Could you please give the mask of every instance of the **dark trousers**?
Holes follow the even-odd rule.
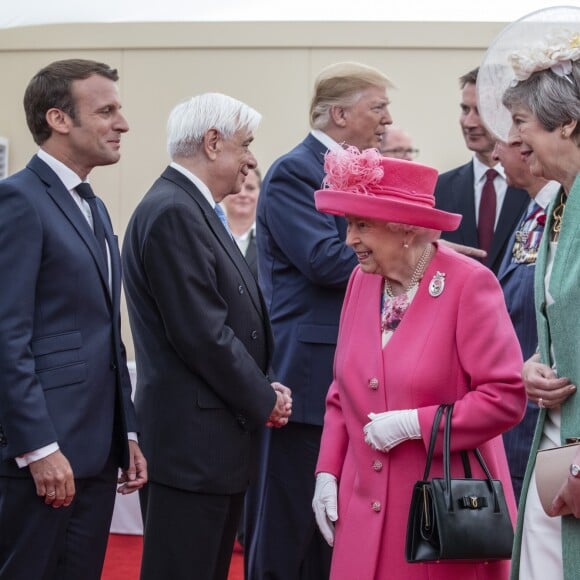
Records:
[[[44,499],[36,495],[36,489],[32,478],[0,477],[0,580],[100,580],[114,504],[117,473],[114,463],[110,462],[98,477],[75,480],[76,496],[70,506],[56,509],[44,503]]]
[[[260,491],[258,495],[261,499],[255,519],[255,529],[246,533],[246,580],[323,580],[329,577],[331,550],[322,537],[316,525],[311,505],[315,486],[315,468],[319,450],[322,427],[297,423],[290,423],[282,429],[272,429],[267,432],[261,464]]]
[[[227,580],[236,532],[242,509],[244,494],[226,495],[205,494],[187,491],[163,485],[150,481],[141,492],[140,496],[144,525],[144,543],[140,580],[159,580],[163,579],[180,580]]]

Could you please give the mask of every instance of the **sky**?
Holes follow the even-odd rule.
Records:
[[[0,28],[65,22],[182,21],[335,21],[462,21],[511,22],[533,11],[559,4],[553,1],[529,0],[485,0],[478,2],[471,0],[162,0],[100,0],[96,2],[85,2],[77,0],[22,0],[16,3],[3,0],[0,12]],[[580,7],[580,2],[561,2],[567,5]]]

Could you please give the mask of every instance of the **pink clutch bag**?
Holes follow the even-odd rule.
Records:
[[[535,472],[536,484],[539,496],[542,506],[546,512],[551,505],[558,492],[569,474],[569,469],[579,448],[580,443],[573,443],[567,445],[538,451],[536,459]]]

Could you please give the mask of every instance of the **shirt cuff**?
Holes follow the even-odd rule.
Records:
[[[23,454],[15,458],[15,460],[19,468],[27,467],[30,463],[43,459],[49,455],[59,450],[59,445],[55,442],[38,449],[28,453]]]
[[[127,436],[129,441],[134,441],[138,443],[138,436],[136,432],[128,432]]]

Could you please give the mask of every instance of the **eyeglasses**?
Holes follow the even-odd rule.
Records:
[[[414,159],[419,153],[419,149],[413,148],[394,148],[392,149],[387,149],[382,151],[383,155],[397,158],[401,159],[408,158]]]

